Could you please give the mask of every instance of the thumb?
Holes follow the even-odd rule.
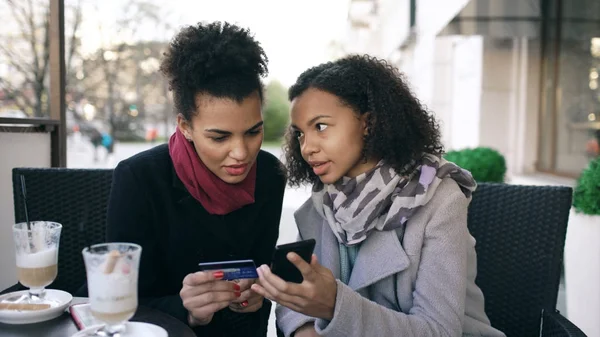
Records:
[[[314,268],[319,268],[321,266],[316,255],[314,254],[312,254],[311,261],[310,265]]]

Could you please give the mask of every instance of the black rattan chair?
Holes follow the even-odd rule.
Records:
[[[21,190],[20,175],[24,176],[26,181],[28,214],[31,221],[38,220],[54,221],[63,224],[60,242],[59,252],[58,275],[55,281],[48,288],[59,289],[74,294],[85,282],[85,269],[81,252],[84,247],[89,244],[105,242],[105,232],[107,208],[112,179],[112,170],[106,169],[73,169],[51,168],[15,168],[12,173],[15,216],[15,222],[22,222],[26,221]],[[18,284],[2,292],[24,289]]]
[[[478,270],[476,282],[485,295],[486,311],[493,326],[506,333],[508,337],[540,336],[540,327],[543,336],[586,336],[583,332],[561,315],[556,308],[567,225],[572,198],[572,189],[568,187],[528,186],[483,183],[479,185],[473,196],[468,215],[468,228],[477,241],[476,246],[478,265]]]

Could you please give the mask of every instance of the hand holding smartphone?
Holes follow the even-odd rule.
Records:
[[[278,276],[288,282],[299,283],[303,283],[303,277],[301,273],[287,258],[288,253],[293,252],[297,254],[308,263],[310,264],[316,241],[313,239],[309,239],[301,241],[277,246],[274,252],[271,268],[272,273]]]

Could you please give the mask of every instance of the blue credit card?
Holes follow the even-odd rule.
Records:
[[[222,271],[224,274],[223,280],[249,279],[253,279],[258,278],[255,264],[253,260],[238,260],[234,261],[223,261],[219,262],[199,263],[200,271]]]

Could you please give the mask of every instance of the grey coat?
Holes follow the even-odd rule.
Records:
[[[276,310],[277,324],[287,337],[304,324],[314,321],[316,331],[319,335],[328,337],[423,336],[505,336],[502,332],[492,328],[484,310],[484,296],[474,282],[476,275],[476,265],[475,240],[467,230],[467,209],[469,202],[453,180],[446,178],[441,183],[432,199],[408,221],[401,244],[395,231],[372,231],[361,246],[347,286],[339,281],[340,269],[338,242],[326,221],[319,215],[310,199],[296,211],[295,216],[301,239],[315,238],[317,242],[315,252],[321,264],[330,269],[337,278],[337,294],[333,320],[329,321],[306,316],[279,305]]]

